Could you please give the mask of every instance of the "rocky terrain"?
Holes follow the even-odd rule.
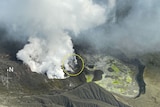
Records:
[[[83,78],[82,74],[76,77],[69,78],[64,80],[50,80],[43,74],[39,74],[31,72],[29,68],[25,65],[20,62],[11,60],[9,56],[5,54],[1,54],[0,61],[0,81],[1,79],[0,84],[1,85],[0,90],[1,95],[0,97],[0,101],[1,107],[88,107],[106,107],[106,105],[109,107],[113,107],[117,106],[124,107],[128,107],[128,106],[116,100],[114,96],[110,93],[103,89],[93,83],[87,84],[85,84],[85,78]],[[12,72],[6,70],[10,68],[8,67],[12,67],[14,68]]]
[[[144,76],[142,73],[137,79],[141,80],[143,75],[146,86],[144,90],[144,85],[143,81],[142,81],[143,85],[139,84],[139,88],[141,93],[137,98],[131,98],[125,97],[115,93],[110,92],[96,84],[92,82],[90,83],[86,83],[87,81],[85,77],[85,73],[75,77],[71,77],[63,80],[52,80],[48,79],[46,75],[37,73],[31,72],[30,68],[22,63],[22,62],[15,59],[15,53],[12,51],[8,51],[10,52],[4,51],[1,47],[0,62],[0,106],[3,107],[145,107],[159,107],[160,102],[159,77],[160,72],[159,71],[159,64],[160,58],[158,53],[143,55],[136,56],[136,58],[140,60],[145,67],[144,72]],[[124,56],[118,55],[113,54],[114,51],[110,51],[109,55],[112,55],[117,58],[121,61],[135,65],[134,64],[135,61],[131,61],[130,58],[125,58]],[[135,59],[135,56],[131,58],[131,59]],[[13,72],[12,68],[13,66]]]

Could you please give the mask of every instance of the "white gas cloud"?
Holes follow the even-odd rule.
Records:
[[[63,71],[61,68],[62,63],[60,62],[65,55],[74,53],[73,46],[70,35],[66,32],[69,31],[74,32],[75,35],[78,35],[81,31],[93,28],[104,23],[105,21],[105,8],[95,3],[91,0],[26,0],[0,0],[0,23],[2,23],[6,26],[9,33],[16,39],[20,40],[27,36],[29,39],[29,43],[24,46],[24,48],[17,53],[17,58],[21,60],[30,67],[33,72],[46,73],[49,78],[65,78]]]
[[[21,60],[26,64],[29,65],[32,71],[40,73],[46,73],[49,78],[65,78],[63,72],[61,68],[62,63],[61,62],[64,56],[74,53],[73,45],[72,41],[74,38],[74,43],[85,46],[85,42],[91,45],[94,49],[98,49],[98,51],[104,50],[107,48],[115,48],[120,50],[124,52],[135,53],[141,53],[160,52],[160,29],[159,31],[160,23],[160,6],[159,8],[160,0],[100,0],[37,0],[0,0],[0,24],[6,27],[11,39],[23,40],[23,38],[28,38],[29,43],[24,46],[24,48],[17,53],[17,58]],[[66,63],[65,66],[68,70],[69,69]],[[74,34],[75,36],[71,36],[70,34]]]
[[[108,48],[113,48],[121,50],[122,52],[126,52],[128,54],[135,54],[133,55],[151,53],[156,52],[160,52],[160,29],[159,31],[160,25],[160,5],[159,7],[160,1],[158,0],[113,0],[112,2],[108,2],[109,8],[108,8],[110,12],[109,16],[106,17],[109,18],[109,22],[106,23],[101,26],[94,29],[91,29],[86,32],[82,32],[82,35],[77,39],[79,42],[79,39],[83,38],[95,48],[100,50],[100,51],[105,49]],[[109,1],[111,0],[106,0]]]

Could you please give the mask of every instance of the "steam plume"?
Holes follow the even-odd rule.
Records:
[[[86,30],[97,26],[105,22],[105,8],[100,6],[101,5],[96,4],[91,0],[26,0],[1,0],[0,7],[0,22],[4,24],[8,30],[8,32],[13,36],[10,38],[15,38],[19,40],[22,38],[28,38],[29,43],[24,46],[24,48],[17,53],[17,58],[21,60],[26,64],[30,66],[31,70],[34,72],[42,73],[46,73],[49,78],[65,78],[63,72],[61,68],[62,63],[61,63],[63,56],[74,53],[73,45],[70,37],[67,31],[71,31],[76,35],[78,35],[80,31]],[[67,68],[67,63],[66,66]]]
[[[61,60],[65,55],[74,53],[73,45],[72,40],[76,43],[83,44],[84,46],[84,41],[89,44],[96,49],[100,50],[104,50],[111,47],[132,53],[139,53],[160,52],[160,29],[159,31],[160,23],[160,9],[159,7],[160,1],[158,0],[100,0],[38,0],[0,0],[0,23],[7,28],[10,40],[14,39],[22,41],[28,39],[29,43],[21,50],[17,54],[17,58],[24,61],[28,65],[29,65],[32,71],[42,73],[46,72],[49,78],[64,78],[64,74],[61,68]],[[74,34],[74,36],[70,36],[70,34]],[[65,66],[67,67],[67,63]]]
[[[113,18],[110,19],[115,19],[115,21],[109,21],[104,24],[93,29],[91,29],[85,32],[82,32],[78,39],[78,43],[82,38],[87,41],[86,42],[91,44],[92,46],[101,51],[107,48],[113,48],[121,50],[130,54],[142,54],[154,52],[159,52],[160,50],[160,29],[159,31],[160,25],[160,6],[159,8],[160,1],[158,0],[116,0],[115,4],[111,6],[114,6],[110,14]]]

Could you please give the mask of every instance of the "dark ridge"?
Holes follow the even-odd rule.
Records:
[[[105,104],[105,107],[131,107],[117,100],[116,99],[113,95],[102,88],[101,88],[97,85],[93,83],[87,83],[89,84],[84,84],[78,87],[73,90],[71,90],[67,92],[62,93],[58,95],[45,95],[33,96],[33,101],[27,98],[24,99],[24,101],[28,101],[28,100],[32,102],[35,101],[38,103],[40,103],[42,106],[42,103],[47,106],[48,104],[52,104],[53,106],[54,107],[104,107]],[[23,101],[22,104],[24,103]]]
[[[144,83],[143,75],[145,67],[138,59],[135,59],[131,61],[135,64],[137,64],[139,72],[137,73],[136,78],[137,82],[139,86],[139,93],[136,98],[140,96],[141,94],[145,94],[146,90],[145,85],[146,87],[145,81]]]

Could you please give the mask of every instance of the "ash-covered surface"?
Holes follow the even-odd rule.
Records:
[[[1,94],[0,99],[0,105],[2,106],[11,107],[9,106],[16,107],[47,107],[107,107],[117,107],[115,106],[124,107],[128,107],[128,106],[116,100],[113,95],[98,86],[94,84],[88,84],[80,85],[85,82],[84,81],[82,74],[78,77],[71,78],[64,80],[49,80],[48,81],[47,76],[40,74],[31,72],[29,68],[23,64],[19,62],[15,61],[11,61],[7,55],[5,54],[1,54],[0,57],[0,86],[1,84],[0,91]],[[14,67],[14,71],[8,73],[8,78],[6,70],[10,67]]]
[[[85,0],[80,3],[80,2],[69,0],[69,2],[57,0],[50,2],[35,0],[34,2],[30,1],[26,2],[15,0],[18,3],[11,2],[7,0],[0,2],[0,25],[7,29],[0,29],[0,93],[1,91],[0,102],[1,106],[23,106],[21,107],[30,106],[36,107],[45,106],[61,107],[66,106],[66,107],[85,106],[98,106],[102,107],[109,106],[118,106],[123,105],[110,94],[94,84],[84,84],[86,80],[83,73],[77,77],[69,78],[62,80],[49,80],[46,75],[50,76],[50,78],[55,78],[56,73],[50,72],[43,74],[32,73],[30,69],[35,67],[32,63],[39,64],[40,61],[40,65],[35,68],[44,67],[40,72],[43,73],[48,70],[53,71],[52,67],[52,63],[59,68],[61,64],[60,61],[63,55],[74,53],[74,49],[75,49],[76,53],[83,55],[85,51],[92,55],[95,53],[109,55],[117,58],[124,63],[133,65],[137,67],[139,72],[137,74],[135,78],[137,81],[139,88],[139,93],[136,99],[124,98],[118,95],[117,99],[134,107],[160,107],[159,70],[160,59],[159,55],[160,48],[158,48],[160,42],[159,35],[159,27],[160,23],[159,18],[159,0],[146,0],[142,1],[136,0],[92,0]],[[93,74],[98,76],[92,79],[95,81],[102,79],[103,70],[96,70]],[[16,60],[16,53],[22,48],[18,55],[20,60],[29,65],[29,67]],[[9,67],[13,67],[14,71],[7,74],[6,72]],[[27,41],[31,42],[27,45],[29,48],[23,48]],[[45,67],[41,65],[45,59],[46,66]],[[31,64],[26,58],[27,57],[32,60]],[[62,75],[57,75],[63,78],[63,72],[60,68]],[[127,57],[133,55],[134,58]],[[55,59],[50,62],[50,58]],[[111,69],[109,71],[113,72],[115,70]],[[90,8],[86,8],[87,4]],[[58,63],[54,63],[59,59]],[[145,86],[144,79],[146,83],[146,89]],[[64,4],[65,9],[61,4]],[[70,35],[70,30],[73,35]],[[144,95],[139,95],[144,92]],[[59,56],[55,56],[56,53]],[[49,64],[51,68],[48,67]],[[73,49],[74,44],[75,48]]]
[[[149,55],[141,56],[137,57],[142,60],[143,64],[147,66],[144,79],[145,80],[147,81],[147,86],[146,93],[143,95],[135,99],[128,99],[121,97],[116,100],[112,96],[112,95],[107,92],[103,89],[98,86],[94,84],[83,84],[85,83],[85,79],[83,73],[80,78],[74,77],[75,78],[70,78],[66,80],[57,80],[51,81],[47,79],[47,76],[40,74],[34,73],[25,65],[18,61],[13,61],[9,53],[1,53],[0,62],[0,69],[1,79],[0,83],[1,87],[0,88],[1,92],[0,101],[1,106],[6,106],[10,107],[11,104],[14,107],[23,107],[27,106],[34,107],[39,107],[43,106],[50,107],[70,107],[66,105],[71,105],[71,107],[74,107],[80,105],[85,105],[83,106],[86,107],[95,107],[106,107],[107,104],[110,104],[107,99],[105,99],[108,95],[112,98],[108,100],[112,100],[116,104],[122,104],[117,100],[119,100],[131,106],[136,107],[141,107],[143,106],[150,107],[150,104],[152,104],[152,106],[159,107],[159,94],[158,89],[159,83],[157,82],[158,74],[158,70],[156,70],[155,74],[151,73],[159,63],[158,57],[158,53]],[[6,75],[6,70],[9,66],[14,67],[14,71],[13,73],[9,73],[9,84],[8,91],[6,86],[7,82],[6,79],[7,73]],[[114,58],[116,56],[122,56],[118,59],[123,61],[124,62],[129,63],[129,62],[133,64],[134,60],[132,61],[131,62],[130,58],[126,58],[125,59],[123,55],[114,55],[113,53]],[[58,104],[54,102],[56,101],[57,103],[57,97],[58,99],[62,99],[64,100],[59,100]],[[152,84],[153,79],[154,77],[154,84]],[[114,51],[110,51],[110,53],[116,52]],[[81,95],[83,96],[76,95],[76,93]],[[94,97],[92,95],[96,94]],[[147,103],[145,105],[145,102],[149,102]],[[107,107],[112,107],[111,105]],[[157,76],[153,76],[153,75],[157,75]],[[104,99],[104,95],[106,96]],[[86,96],[91,95],[88,97]]]
[[[1,42],[0,67],[0,86],[1,84],[0,91],[1,95],[0,104],[4,106],[9,106],[11,105],[17,107],[17,106],[22,107],[28,106],[32,107],[39,107],[43,106],[50,107],[83,107],[107,107],[117,107],[115,106],[124,107],[129,107],[115,99],[115,97],[109,92],[108,92],[94,83],[90,83],[86,84],[85,73],[83,73],[80,75],[76,77],[71,77],[66,79],[60,80],[49,80],[45,74],[40,74],[32,72],[29,67],[23,64],[22,62],[15,59],[15,55],[12,53],[16,53],[18,50],[17,46],[24,46],[18,42],[11,41]],[[13,67],[14,71],[12,72],[8,72],[8,76],[7,74],[7,70],[9,67]],[[81,52],[78,52],[79,48],[79,47],[75,45],[76,52],[80,53],[81,55]],[[8,43],[11,44],[17,44],[15,45],[8,45]],[[85,52],[83,47],[82,52]],[[92,49],[87,51],[92,52]],[[2,46],[6,46],[5,48]],[[5,40],[4,37],[3,40]],[[97,75],[97,73],[94,74]]]
[[[29,67],[25,65],[20,61],[19,61],[15,58],[15,54],[18,50],[19,48],[17,47],[22,46],[19,42],[11,41],[6,41],[8,40],[3,38],[3,33],[1,37],[4,42],[1,42],[0,50],[0,94],[1,92],[0,99],[0,106],[8,107],[12,106],[13,107],[45,107],[43,106],[50,107],[107,107],[105,106],[112,107],[117,107],[115,106],[124,107],[130,107],[115,99],[115,98],[112,94],[101,88],[97,85],[93,83],[88,84],[84,84],[86,83],[85,77],[83,73],[80,75],[76,77],[71,77],[66,79],[60,80],[51,80],[44,74],[40,74],[32,72]],[[13,72],[8,72],[8,74],[7,75],[7,70],[10,66],[14,68]]]
[[[75,42],[75,51],[81,55],[82,55],[85,61],[85,64],[87,68],[92,69],[89,71],[99,70],[97,71],[101,70],[103,73],[102,73],[100,79],[107,81],[105,86],[103,85],[102,87],[107,87],[104,89],[111,90],[111,92],[113,92],[117,93],[121,95],[122,94],[123,96],[138,97],[142,94],[145,94],[145,87],[146,85],[143,78],[144,68],[145,70],[145,64],[142,63],[146,61],[140,61],[142,60],[142,56],[140,57],[137,56],[133,57],[127,56],[122,50],[111,48],[104,48],[103,50],[99,49],[96,49],[89,44],[84,41],[82,46],[81,44],[80,46],[79,42]],[[117,78],[131,78],[132,84],[129,85],[127,81],[124,79],[119,79],[113,78],[111,77],[116,77],[117,75]],[[119,88],[112,88],[111,88],[112,86],[108,88],[107,89],[108,85],[107,84],[112,84],[113,86],[114,87],[114,85]],[[102,74],[103,76],[104,74],[109,76],[106,79],[106,76],[104,80],[102,78]],[[113,64],[117,69],[117,72],[115,69],[115,72],[112,72],[114,68],[113,66]],[[96,81],[98,83],[102,85],[103,84],[102,81]],[[112,78],[112,82],[111,81],[107,79],[108,78]],[[129,89],[129,86],[134,87]],[[114,84],[113,83],[116,82],[117,86]],[[109,72],[108,73],[104,73],[105,72]],[[116,66],[114,65],[118,65],[119,66]],[[110,67],[111,69],[111,70],[109,69]],[[123,82],[123,83],[121,82],[122,80]],[[127,88],[124,87],[127,86]],[[126,90],[128,91],[123,91]],[[131,92],[134,91],[136,92]],[[126,94],[129,93],[131,94]],[[109,75],[107,74],[109,73]],[[92,67],[89,67],[90,66]],[[118,72],[120,73],[117,73]],[[124,73],[125,72],[127,73]],[[111,82],[108,82],[109,81]],[[126,92],[128,93],[125,93]]]

